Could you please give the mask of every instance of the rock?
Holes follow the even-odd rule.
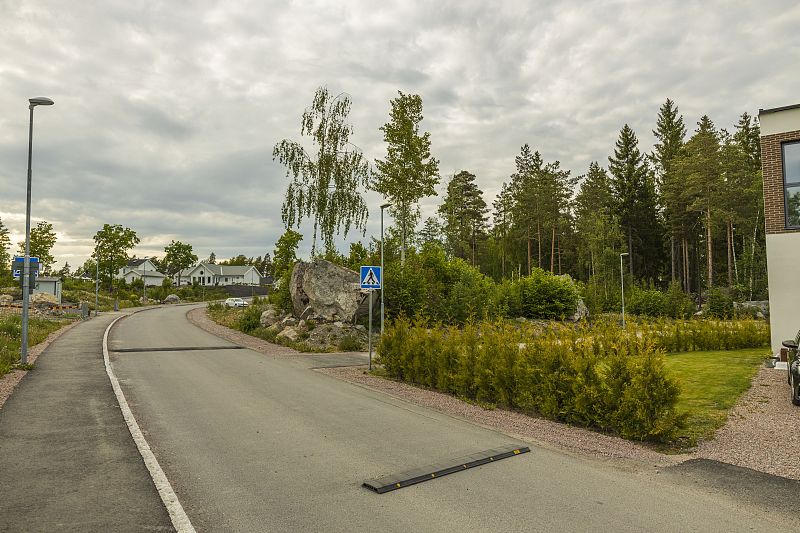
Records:
[[[166,304],[176,304],[181,302],[180,298],[175,294],[171,294],[164,298],[163,303]]]
[[[297,340],[299,334],[297,330],[292,326],[288,326],[283,329],[276,337],[276,339],[287,339],[293,342]]]
[[[53,295],[48,293],[36,293],[30,296],[30,302],[32,305],[37,304],[57,304],[58,302],[57,298]]]
[[[764,318],[769,316],[769,300],[763,301],[756,301],[734,302],[734,309],[738,311],[742,311],[750,313],[758,318]]]
[[[282,313],[279,313],[277,309],[272,306],[268,306],[262,313],[260,317],[260,323],[262,327],[268,327],[278,322],[282,319]]]
[[[312,313],[319,316],[328,321],[354,322],[357,317],[362,298],[361,292],[358,286],[360,276],[357,272],[341,267],[323,259],[315,259],[312,263],[299,262],[294,266],[289,286],[295,317],[308,319]]]
[[[298,324],[298,320],[293,317],[285,317],[284,319],[280,321],[281,325],[284,327],[293,327],[297,325]]]
[[[368,329],[364,326],[360,324],[359,324],[355,326],[355,329],[361,332],[366,332],[367,330]]]
[[[11,304],[14,300],[13,296],[12,296],[8,294],[0,294],[0,305],[7,305]]]
[[[266,328],[268,332],[274,333],[276,334],[281,332],[283,328],[283,326],[279,323],[274,323],[274,324]]]
[[[307,325],[306,320],[300,320],[297,325],[297,328],[300,329],[306,329]]]
[[[577,322],[588,319],[589,315],[589,311],[583,300],[579,299],[576,307],[576,311],[574,314],[567,318],[568,321],[573,322]]]
[[[338,328],[342,328],[344,327],[344,323],[340,321],[335,321],[332,325]]]

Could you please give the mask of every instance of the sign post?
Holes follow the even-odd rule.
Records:
[[[369,290],[369,316],[368,339],[369,365],[369,370],[372,371],[372,322],[373,314],[372,309],[373,291],[382,288],[382,268],[377,266],[360,266],[360,288]]]

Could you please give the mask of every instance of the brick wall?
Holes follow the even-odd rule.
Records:
[[[785,214],[781,144],[788,141],[800,141],[800,130],[764,136],[761,137],[763,184],[766,234],[789,233],[800,233],[799,229],[786,229]]]

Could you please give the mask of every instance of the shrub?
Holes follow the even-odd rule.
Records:
[[[691,318],[695,311],[695,304],[690,295],[684,292],[679,282],[673,282],[670,285],[666,294],[666,316],[678,319]]]
[[[252,306],[245,309],[240,316],[238,320],[236,329],[246,333],[250,333],[260,327],[260,319],[262,311],[260,307]]]
[[[663,317],[668,315],[668,300],[666,295],[660,291],[655,289],[640,289],[635,287],[630,291],[627,309],[631,314],[652,317]]]
[[[591,329],[587,325],[576,328],[556,325],[543,331],[529,326],[517,329],[501,322],[470,322],[461,330],[454,327],[431,327],[422,318],[412,322],[403,316],[388,325],[378,347],[379,360],[389,376],[464,397],[481,403],[521,409],[555,420],[612,431],[626,438],[641,440],[667,440],[684,421],[675,411],[679,387],[665,372],[662,351],[649,336],[637,336],[635,328],[622,331],[607,323]]]
[[[361,343],[357,337],[353,335],[347,335],[342,337],[338,343],[338,349],[344,352],[359,351],[361,348]]]
[[[577,287],[569,277],[563,276],[556,276],[537,268],[533,270],[531,275],[518,280],[520,309],[519,315],[527,318],[550,319],[561,319],[574,313],[580,296]]]
[[[713,288],[708,291],[707,297],[706,312],[705,314],[709,317],[723,319],[729,319],[733,317],[734,313],[733,299],[729,295],[718,288]]]

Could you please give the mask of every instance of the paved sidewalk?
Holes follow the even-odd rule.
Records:
[[[173,531],[171,522],[124,421],[104,367],[102,351],[103,330],[120,314],[107,313],[79,325],[66,333],[47,348],[0,412],[0,531]]]

